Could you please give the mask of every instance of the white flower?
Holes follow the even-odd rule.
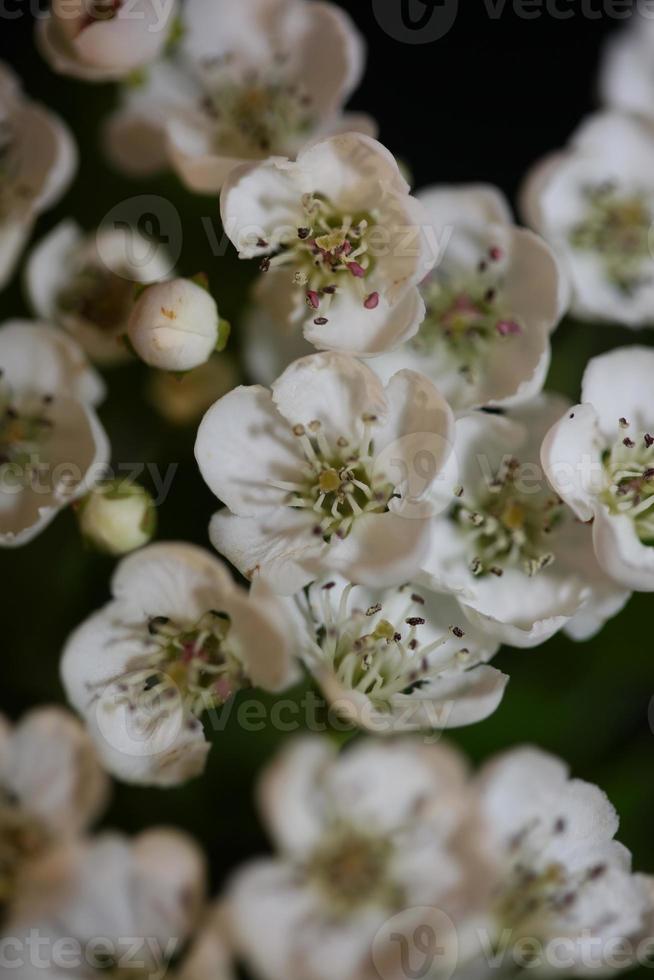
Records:
[[[291,601],[299,612],[302,657],[332,704],[344,718],[377,734],[424,728],[441,729],[476,723],[491,714],[500,704],[508,678],[499,671],[485,665],[499,647],[473,627],[462,628],[457,624],[464,618],[454,599],[408,585],[386,590],[357,587],[336,576],[314,583]]]
[[[629,112],[652,118],[654,114],[654,76],[651,71],[654,58],[654,24],[649,17],[641,17],[636,10],[632,20],[625,30],[612,34],[607,42],[599,76],[599,86],[601,99],[609,108],[624,112]]]
[[[15,320],[0,326],[0,547],[14,547],[26,544],[46,527],[59,510],[85,494],[101,476],[108,462],[110,453],[107,437],[92,407],[100,401],[104,392],[101,380],[88,365],[80,348],[69,338],[50,324]]]
[[[54,205],[63,194],[73,177],[77,164],[77,150],[70,131],[59,118],[41,106],[26,99],[21,92],[18,81],[5,64],[0,61],[0,290],[7,284],[39,214]]]
[[[7,915],[19,915],[29,895],[44,879],[43,870],[53,853],[69,844],[90,825],[99,814],[107,800],[108,784],[91,741],[78,721],[59,708],[40,708],[26,715],[14,728],[0,714],[0,923],[4,926]]]
[[[66,963],[65,974],[89,980],[121,976],[175,977],[179,980],[202,980],[208,976],[220,980],[232,978],[227,951],[217,921],[202,922],[206,883],[205,859],[194,842],[181,832],[164,829],[151,829],[131,839],[110,832],[78,845],[69,855],[65,865],[55,870],[50,902],[37,904],[7,927],[12,938],[12,960],[24,959],[10,971],[19,980],[61,980],[61,964]],[[36,947],[39,959],[29,955]]]
[[[121,79],[155,60],[162,52],[169,40],[176,13],[176,0],[165,0],[161,3],[148,0],[53,0],[50,15],[37,19],[36,40],[43,56],[55,72],[91,82],[103,82]]]
[[[122,340],[133,304],[136,284],[153,282],[166,278],[171,268],[167,255],[162,249],[132,229],[100,229],[94,234],[86,236],[73,221],[65,221],[48,234],[31,252],[26,267],[26,290],[34,312],[37,316],[60,324],[78,341],[92,360],[104,365],[117,363],[130,357]]]
[[[125,89],[122,108],[110,120],[104,141],[114,163],[132,173],[151,173],[170,161],[191,191],[208,194],[218,192],[231,170],[241,164],[275,155],[294,157],[304,143],[337,131],[361,131],[375,136],[376,126],[367,116],[341,114],[343,105],[361,78],[365,57],[363,42],[348,14],[334,4],[304,0],[252,0],[238,5],[228,0],[187,0],[182,9],[182,34],[175,58],[155,64],[139,84]]]
[[[529,223],[544,236],[557,254],[570,281],[573,314],[585,320],[617,322],[636,328],[654,323],[654,255],[651,230],[654,213],[654,129],[647,121],[606,111],[591,117],[578,129],[566,150],[545,158],[531,171],[523,191],[523,210]]]
[[[192,545],[157,543],[122,560],[111,583],[114,600],[79,626],[68,640],[62,660],[62,676],[69,700],[85,718],[106,767],[127,782],[164,786],[177,784],[202,772],[209,747],[199,717],[208,710],[222,706],[236,691],[251,684],[277,691],[293,681],[292,640],[281,609],[261,582],[249,593],[234,584],[224,565],[211,555]]]
[[[257,861],[238,872],[228,894],[228,912],[236,946],[256,976],[271,980],[360,980],[403,975],[383,968],[387,956],[397,955],[398,941],[380,942],[386,923],[402,912],[409,936],[420,926],[429,928],[434,910],[448,909],[448,901],[461,885],[464,872],[452,842],[465,816],[465,769],[453,750],[406,741],[362,741],[339,756],[327,740],[305,738],[293,742],[265,774],[259,791],[263,815],[281,855]]]
[[[486,185],[429,188],[417,195],[427,212],[433,236],[441,251],[439,263],[419,287],[428,312],[417,334],[398,351],[373,360],[370,365],[384,380],[401,367],[422,371],[437,385],[454,409],[461,411],[477,406],[529,400],[541,391],[550,363],[550,334],[562,314],[562,285],[556,259],[544,241],[527,230],[513,226],[509,206],[499,191]]]
[[[337,570],[353,580],[376,586],[397,585],[411,578],[429,546],[428,519],[424,516],[420,498],[439,475],[451,451],[453,420],[450,408],[427,379],[413,372],[398,372],[385,389],[372,371],[360,362],[343,354],[316,354],[292,364],[272,386],[272,391],[258,386],[236,388],[210,408],[199,429],[195,455],[206,483],[228,508],[214,516],[210,531],[212,542],[248,578],[260,573],[278,593],[292,594],[314,579],[321,569]]]
[[[654,350],[638,346],[615,350],[590,360],[583,379],[581,404],[567,411],[553,427],[544,442],[542,454],[543,465],[553,486],[582,521],[593,521],[592,534],[598,561],[606,573],[626,589],[654,592],[654,407]]]
[[[382,145],[368,137],[352,133],[326,139],[300,151],[296,162],[274,157],[262,164],[241,167],[232,173],[222,189],[221,207],[224,229],[243,258],[259,257],[269,281],[264,300],[278,318],[302,328],[306,339],[316,347],[368,356],[392,349],[415,334],[424,316],[424,305],[417,286],[438,259],[434,245],[426,233],[429,222],[425,209],[412,197],[394,158]]]
[[[544,396],[504,416],[478,412],[457,421],[454,451],[459,473],[451,472],[449,510],[434,518],[430,551],[418,579],[431,588],[455,594],[467,619],[503,643],[527,648],[543,642],[563,627],[578,640],[593,636],[605,621],[620,610],[629,596],[601,571],[594,556],[591,529],[582,525],[551,489],[538,461],[544,435],[568,404],[557,396]]]
[[[145,289],[133,308],[128,325],[128,335],[135,352],[150,366],[168,371],[183,372],[188,371],[205,363],[220,344],[226,343],[226,336],[221,336],[221,321],[215,301],[205,287],[187,279],[176,279],[152,285]]]
[[[650,934],[653,906],[651,884],[642,876],[631,874],[631,854],[614,838],[618,828],[618,816],[602,789],[569,776],[567,765],[556,758],[532,748],[517,748],[492,761],[479,774],[474,784],[478,814],[479,858],[486,868],[485,889],[480,888],[476,899],[487,904],[487,947],[494,948],[516,946],[525,938],[533,957],[528,967],[538,975],[571,975],[613,972],[635,960],[636,944]]]
[[[140,485],[119,480],[97,485],[80,504],[78,518],[81,531],[86,540],[100,550],[112,555],[123,555],[146,545],[152,539],[156,525],[156,511],[152,497],[148,491]]]

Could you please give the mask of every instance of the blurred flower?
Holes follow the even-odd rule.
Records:
[[[360,131],[375,135],[376,126],[368,116],[342,114],[342,107],[361,78],[365,57],[363,42],[347,12],[332,4],[305,0],[252,0],[238,5],[228,0],[186,0],[181,12],[181,31],[174,57],[155,64],[136,83],[124,88],[122,108],[110,119],[105,135],[106,148],[114,163],[131,174],[150,174],[171,162],[187,186],[197,193],[216,194],[234,166],[275,155],[294,157],[306,142],[337,131]]]
[[[146,545],[153,537],[156,525],[156,511],[152,497],[146,489],[139,485],[122,480],[98,484],[80,503],[78,513],[80,529],[84,537],[93,547],[112,555],[123,555]]]
[[[108,783],[90,739],[79,722],[66,711],[53,707],[34,710],[13,727],[0,714],[0,924],[5,925],[8,916],[22,914],[25,903],[35,891],[43,890],[47,876],[44,872],[53,853],[57,855],[91,824],[107,801]]]
[[[77,166],[77,149],[70,131],[59,118],[43,107],[26,99],[21,92],[19,81],[4,63],[0,61],[0,289],[7,285],[39,214],[53,206],[64,193],[72,179]]]
[[[238,388],[216,402],[199,427],[195,455],[206,483],[228,508],[214,516],[209,533],[213,543],[246,577],[263,576],[278,593],[292,595],[326,569],[338,571],[354,580],[381,587],[405,582],[416,570],[429,545],[428,521],[421,517],[420,502],[414,500],[410,480],[416,459],[426,463],[419,490],[426,492],[439,475],[451,451],[453,419],[448,405],[428,380],[413,372],[398,372],[385,389],[372,371],[360,362],[341,353],[316,354],[293,363],[272,386],[272,391],[256,386]]]
[[[121,79],[155,60],[169,42],[177,10],[176,0],[166,0],[162,3],[149,0],[53,0],[49,16],[38,18],[36,26],[36,40],[43,56],[54,71],[90,82],[103,82]]]
[[[546,436],[542,452],[543,465],[551,483],[581,521],[593,521],[592,534],[598,561],[606,573],[626,589],[654,592],[654,351],[644,347],[634,346],[615,350],[590,360],[584,376],[581,404],[566,412]]]
[[[168,371],[186,372],[206,362],[214,351],[223,349],[227,341],[229,328],[220,318],[216,302],[205,287],[187,279],[178,279],[151,285],[144,290],[131,312],[128,325],[128,337],[135,351],[149,366]]]
[[[13,320],[0,327],[0,547],[16,547],[27,543],[45,528],[62,508],[84,495],[101,477],[110,455],[108,440],[93,408],[104,396],[102,381],[88,365],[80,348],[66,335],[47,323]]]
[[[62,661],[62,677],[69,700],[85,718],[105,766],[123,781],[147,785],[174,786],[203,771],[209,746],[199,719],[204,712],[222,706],[237,690],[254,685],[276,692],[294,680],[293,639],[282,608],[260,581],[249,593],[234,584],[225,566],[213,556],[191,545],[157,542],[122,560],[112,579],[113,600],[76,629],[67,642]]]
[[[654,324],[654,258],[652,232],[654,213],[654,129],[647,121],[607,112],[592,116],[576,132],[568,149],[547,157],[533,168],[523,187],[523,210],[527,221],[545,237],[559,257],[572,289],[571,311],[584,320],[615,322],[634,327]]]
[[[129,359],[129,354],[122,340],[133,304],[136,284],[153,282],[166,278],[170,265],[164,252],[139,233],[131,229],[100,230],[88,236],[72,221],[64,221],[45,237],[31,252],[26,267],[25,281],[28,298],[36,315],[60,324],[77,340],[92,360],[105,366]]]
[[[566,409],[567,402],[558,396],[544,395],[505,416],[478,412],[457,421],[448,509],[433,521],[431,548],[418,579],[430,588],[455,595],[467,619],[497,640],[518,647],[532,647],[544,642],[562,627],[576,639],[586,639],[596,634],[606,620],[621,610],[630,595],[607,577],[595,560],[591,530],[580,523],[551,488],[538,461],[543,436]]]
[[[487,868],[485,900],[483,888],[477,895],[487,902],[487,931],[489,948],[505,948],[507,934],[513,947],[527,939],[530,961],[527,966],[538,975],[586,975],[592,972],[611,973],[635,964],[636,944],[650,935],[654,908],[653,880],[631,873],[631,856],[625,847],[613,839],[620,823],[616,811],[600,788],[570,777],[567,766],[558,759],[533,748],[516,748],[488,763],[474,781],[481,859]]]
[[[635,11],[632,20],[624,30],[610,34],[604,53],[599,76],[600,97],[605,105],[619,111],[635,113],[650,118],[654,117],[654,75],[652,71],[654,60],[654,24],[649,16],[640,16],[640,11]]]
[[[59,900],[55,909],[33,907],[28,914],[10,924],[12,973],[19,980],[32,980],[37,976],[52,980],[70,975],[85,980],[101,980],[108,977],[174,977],[178,980],[232,980],[229,958],[216,915],[203,922],[206,871],[204,857],[191,839],[174,830],[152,829],[131,839],[111,832],[78,845],[70,855],[67,866],[59,871]]]
[[[260,257],[263,274],[268,277],[258,298],[277,319],[303,329],[306,339],[319,348],[370,356],[393,348],[414,335],[426,312],[417,286],[437,261],[434,245],[425,231],[430,222],[422,206],[412,197],[393,157],[381,144],[365,136],[351,133],[323,140],[301,151],[296,163],[278,158],[233,171],[222,190],[221,209],[224,228],[242,258]]]
[[[380,969],[382,954],[377,948],[374,967],[370,953],[378,933],[393,914],[406,911],[405,927],[412,932],[423,924],[425,912],[456,907],[458,893],[464,884],[465,868],[454,843],[466,815],[465,766],[453,750],[406,741],[361,741],[339,756],[327,740],[305,738],[294,741],[265,773],[259,790],[263,815],[281,856],[254,862],[237,873],[228,895],[228,910],[236,947],[256,975],[267,980],[370,980],[374,977],[403,976]]]
[[[236,362],[228,353],[222,353],[218,356],[214,356],[191,372],[179,375],[158,371],[153,371],[148,383],[148,396],[150,401],[165,420],[173,425],[184,426],[197,422],[216,400],[234,388],[239,381],[240,373]]]
[[[563,303],[561,278],[555,257],[545,242],[530,232],[512,225],[510,210],[500,191],[486,184],[457,187],[432,187],[417,195],[427,212],[435,240],[440,243],[441,255],[438,264],[419,287],[428,312],[417,334],[398,351],[373,359],[370,366],[385,380],[400,367],[422,371],[436,384],[455,410],[463,411],[471,407],[529,400],[542,389],[550,363],[550,334],[560,318]]]
[[[486,665],[499,646],[474,627],[460,628],[461,611],[454,599],[409,585],[386,590],[357,587],[336,576],[313,584],[290,601],[299,614],[302,657],[330,701],[343,717],[377,734],[389,734],[405,730],[450,728],[470,724],[488,717],[499,706],[508,678],[504,674]]]

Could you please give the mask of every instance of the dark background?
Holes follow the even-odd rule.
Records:
[[[515,15],[508,0],[502,16],[491,18],[481,0],[461,0],[459,15],[447,36],[426,45],[401,43],[380,28],[369,0],[344,3],[369,41],[369,71],[351,106],[373,113],[380,122],[382,141],[411,168],[417,188],[435,182],[491,181],[513,197],[529,164],[565,142],[580,119],[595,107],[595,79],[601,43],[621,22],[598,14],[603,0],[585,0],[586,17],[580,0],[558,0],[574,17],[562,20],[530,7],[530,20]],[[654,785],[648,708],[654,685],[651,597],[640,596],[592,642],[578,645],[560,635],[534,651],[502,650],[495,663],[512,677],[503,705],[489,721],[451,735],[476,761],[520,742],[535,743],[568,759],[577,775],[602,785],[622,815],[621,840],[633,850],[636,867],[654,873]],[[85,551],[69,514],[64,514],[36,541],[21,551],[0,553],[0,707],[14,718],[31,706],[60,699],[58,657],[67,632],[107,598],[112,561]],[[0,21],[0,54],[18,70],[30,95],[51,105],[68,120],[81,146],[81,167],[74,186],[59,206],[41,219],[34,239],[70,213],[89,230],[121,199],[148,191],[170,197],[184,217],[184,244],[180,270],[187,275],[206,268],[222,313],[235,324],[234,349],[238,348],[238,326],[252,269],[233,258],[211,259],[199,217],[210,216],[217,225],[217,200],[190,197],[171,175],[141,184],[125,181],[107,168],[98,150],[98,127],[116,97],[112,86],[92,86],[55,77],[33,49],[30,17]],[[132,832],[155,823],[172,823],[195,834],[210,854],[215,891],[233,865],[267,847],[251,800],[254,775],[286,734],[273,730],[248,734],[236,722],[234,712],[224,731],[216,734],[206,776],[185,787],[167,792],[118,787],[106,823]],[[206,527],[215,503],[197,475],[192,456],[194,429],[174,430],[162,424],[141,393],[146,370],[137,364],[111,372],[109,397],[101,413],[112,440],[115,462],[137,460],[179,465],[171,495],[161,510],[159,537],[207,542]],[[565,323],[557,330],[550,386],[577,398],[583,366],[592,354],[635,339],[627,329]],[[0,296],[0,321],[26,312],[18,282]],[[641,332],[637,342],[651,343],[651,333]]]

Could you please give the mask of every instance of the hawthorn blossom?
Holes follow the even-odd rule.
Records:
[[[442,729],[475,723],[490,715],[500,704],[508,677],[485,663],[497,652],[498,645],[467,623],[465,631],[458,624],[463,618],[455,600],[407,584],[395,589],[373,589],[356,586],[337,576],[315,582],[291,601],[297,610],[301,638],[300,647],[303,660],[334,707],[345,718],[380,735],[420,728]]]
[[[624,588],[649,592],[654,591],[654,404],[654,351],[646,347],[633,346],[614,350],[592,359],[587,366],[582,385],[581,404],[565,412],[548,433],[542,449],[543,466],[553,486],[581,521],[593,521],[592,536],[598,562],[607,574]]]
[[[41,889],[47,879],[44,870],[52,858],[59,860],[62,853],[99,815],[107,799],[108,784],[91,741],[78,721],[65,711],[53,707],[36,709],[26,715],[14,727],[0,714],[0,922],[4,926],[8,917],[19,914],[35,889]]]
[[[276,692],[294,680],[293,641],[282,610],[263,583],[258,582],[249,593],[235,585],[224,564],[200,548],[180,543],[154,543],[120,561],[112,581],[113,600],[81,624],[68,639],[61,662],[62,678],[69,700],[85,719],[106,768],[123,781],[145,785],[173,786],[203,772],[209,747],[200,719],[205,712],[220,707],[239,690],[254,685]]]
[[[532,647],[545,641],[562,627],[576,639],[586,639],[596,634],[606,620],[622,609],[630,594],[612,582],[599,566],[594,554],[591,529],[581,524],[548,483],[539,462],[540,447],[546,432],[567,407],[564,398],[545,394],[524,406],[501,415],[478,412],[457,420],[453,458],[456,462],[438,488],[448,506],[433,519],[430,549],[417,580],[432,589],[455,595],[465,618],[497,640],[518,647]]]
[[[438,963],[456,962],[456,934],[450,916],[454,916],[466,884],[465,852],[457,853],[456,836],[466,816],[465,767],[452,749],[409,741],[360,741],[339,756],[328,741],[316,737],[293,740],[264,774],[258,793],[264,820],[280,855],[255,861],[237,872],[226,897],[228,918],[236,949],[255,976],[271,980],[362,980],[403,975],[399,968],[396,929],[409,936],[422,927],[430,930],[443,922],[450,927],[438,940],[451,946],[448,954],[443,949]]]
[[[415,334],[426,310],[417,286],[437,261],[436,250],[426,231],[430,222],[423,206],[412,196],[394,158],[381,144],[366,136],[350,133],[322,140],[300,151],[296,163],[276,156],[263,163],[243,166],[231,173],[221,192],[221,210],[224,228],[242,258],[259,258],[263,275],[270,277],[264,299],[274,317],[304,331],[305,339],[318,348],[369,356],[394,348]]]
[[[176,0],[70,0],[53,0],[49,16],[38,18],[36,26],[36,41],[43,56],[55,72],[90,82],[104,82],[122,79],[152,62],[163,52],[171,37],[177,10]]]
[[[205,363],[214,351],[224,349],[229,335],[229,326],[220,319],[216,303],[205,284],[181,278],[153,285],[145,289],[132,309],[128,325],[128,336],[134,350],[149,366],[169,371],[186,372]]]
[[[27,99],[22,92],[19,80],[5,63],[0,62],[0,290],[7,285],[39,214],[53,206],[64,193],[71,181],[77,166],[77,150],[71,133],[59,118],[44,107]]]
[[[16,547],[28,543],[48,525],[62,508],[84,496],[101,477],[109,460],[110,451],[108,439],[93,409],[105,393],[101,380],[88,365],[81,350],[74,341],[50,324],[13,319],[0,327],[0,547]]]
[[[201,418],[217,399],[234,388],[240,379],[240,372],[235,358],[225,352],[213,357],[192,371],[181,375],[158,371],[152,371],[147,387],[148,399],[157,411],[169,424],[177,426],[197,425]]]
[[[65,867],[56,869],[56,904],[34,904],[25,914],[8,925],[9,948],[15,980],[59,980],[64,975],[73,975],[81,980],[114,980],[130,976],[169,977],[179,980],[234,980],[218,916],[205,914],[206,867],[204,857],[193,841],[180,832],[157,827],[131,839],[116,833],[106,833],[80,844],[70,853]],[[28,953],[38,948],[38,960]]]
[[[91,360],[103,365],[109,365],[129,359],[129,353],[123,341],[138,284],[150,283],[166,278],[170,270],[169,258],[163,249],[132,229],[100,229],[88,236],[72,221],[63,222],[41,240],[31,253],[26,266],[26,290],[35,315],[60,325],[71,334],[84,349]]]
[[[384,380],[401,367],[422,371],[436,384],[455,410],[463,411],[471,407],[527,400],[541,391],[550,363],[550,335],[561,317],[564,289],[555,257],[544,241],[527,230],[513,226],[508,204],[499,190],[483,184],[457,187],[431,187],[416,195],[428,214],[434,240],[439,242],[441,253],[437,265],[419,287],[427,312],[417,334],[397,351],[372,360],[371,366]]]
[[[611,109],[652,118],[654,114],[654,77],[652,73],[652,64],[654,57],[654,25],[650,17],[639,15],[641,11],[635,10],[632,19],[624,30],[611,34],[605,48],[599,75],[599,85],[601,101]]]
[[[259,386],[239,387],[223,397],[209,410],[200,426],[194,451],[200,470],[209,487],[227,506],[213,517],[210,529],[211,542],[248,578],[265,578],[277,593],[292,595],[326,569],[338,571],[357,582],[381,587],[405,582],[416,570],[429,545],[429,519],[423,514],[421,498],[440,474],[451,451],[453,420],[449,406],[427,379],[411,371],[398,372],[384,389],[370,368],[342,353],[315,354],[292,364],[269,390]]]
[[[197,193],[216,194],[233,167],[274,155],[294,157],[305,143],[338,131],[361,131],[375,136],[375,124],[366,116],[342,113],[342,108],[362,76],[365,59],[364,43],[347,12],[333,4],[311,0],[253,0],[239,5],[227,0],[186,0],[181,11],[181,35],[173,56],[152,66],[136,84],[125,86],[121,109],[109,120],[104,141],[112,161],[128,173],[140,175],[154,172],[170,162],[189,189]]]
[[[528,958],[527,967],[538,975],[588,975],[592,970],[611,973],[635,963],[638,944],[650,937],[654,920],[654,880],[631,872],[631,853],[614,839],[620,819],[603,791],[592,784],[570,778],[567,766],[560,760],[535,748],[520,747],[490,761],[474,780],[473,812],[478,811],[478,859],[486,869],[485,884],[478,889],[478,905],[487,907],[478,920],[478,929],[484,933],[487,952],[495,949],[500,960],[507,955],[508,949],[526,941],[521,953]]]
[[[571,309],[573,314],[584,320],[617,323],[636,328],[654,324],[654,256],[650,234],[654,213],[654,127],[647,121],[614,112],[603,112],[590,117],[576,131],[568,148],[547,157],[534,167],[523,188],[523,210],[527,220],[550,244],[559,258],[572,290]]]

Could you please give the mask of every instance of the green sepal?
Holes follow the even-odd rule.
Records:
[[[226,348],[231,332],[231,324],[226,320],[220,317],[218,324],[218,331],[217,340],[215,348],[215,352],[221,352]]]

